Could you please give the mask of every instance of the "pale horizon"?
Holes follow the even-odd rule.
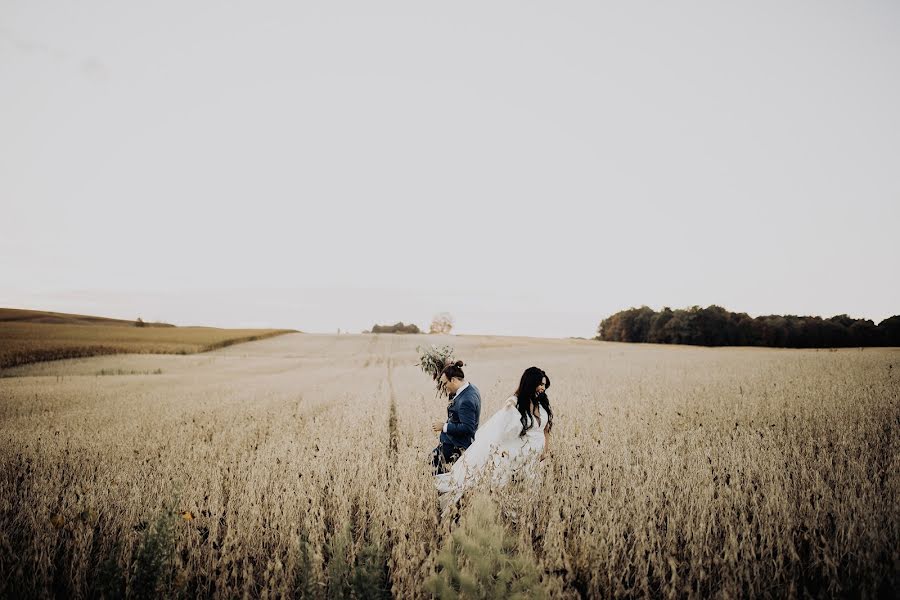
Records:
[[[354,332],[400,321],[427,329],[433,314],[449,311],[456,319],[455,333],[592,338],[602,317],[635,306],[683,308],[716,304],[736,313],[866,317],[876,323],[900,312],[900,235],[900,5],[891,2],[683,3],[670,7],[597,3],[424,5],[420,3],[158,3],[142,7],[95,1],[69,5],[41,2],[3,2],[0,10],[0,170],[0,306],[223,327],[283,327],[319,333]]]
[[[594,338],[601,319],[631,306],[596,315],[588,311],[568,313],[539,312],[537,308],[510,316],[504,313],[505,304],[500,300],[479,310],[466,304],[465,298],[458,298],[454,305],[463,307],[455,311],[431,311],[421,308],[422,304],[445,297],[436,292],[409,297],[390,290],[363,290],[348,288],[324,290],[270,290],[270,295],[256,296],[247,291],[228,290],[192,294],[188,299],[181,295],[147,294],[142,295],[75,292],[38,305],[16,305],[0,302],[0,308],[32,309],[133,320],[139,317],[148,322],[163,322],[181,326],[208,326],[230,328],[287,328],[309,333],[333,334],[338,333],[355,334],[371,329],[374,324],[391,325],[399,321],[416,324],[426,334],[433,316],[441,312],[449,312],[454,318],[453,334],[548,338]],[[369,313],[382,316],[374,318],[351,313],[357,294],[364,294],[374,306]],[[815,314],[780,312],[749,312],[734,307],[722,306],[733,313],[745,312],[752,317],[774,314],[828,318],[843,313]],[[892,315],[876,317],[863,314],[845,313],[853,318],[871,319],[876,324]],[[529,323],[527,329],[518,329],[521,322]],[[647,305],[658,311],[665,306]],[[675,310],[690,306],[666,306]],[[135,310],[144,304],[149,310]],[[71,306],[84,307],[78,310],[69,310]],[[97,312],[108,307],[107,313]],[[171,319],[165,315],[179,315]],[[314,318],[303,318],[314,313]]]

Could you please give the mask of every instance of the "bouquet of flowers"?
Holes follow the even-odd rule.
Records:
[[[436,387],[438,395],[445,392],[443,385],[440,380],[441,375],[445,366],[454,362],[453,357],[454,347],[447,345],[441,346],[432,345],[428,347],[417,347],[417,351],[420,355],[419,361],[417,365],[436,382]]]

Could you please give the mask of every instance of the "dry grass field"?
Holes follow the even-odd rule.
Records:
[[[223,329],[208,327],[175,327],[157,323],[137,328],[133,322],[80,315],[0,308],[0,369],[36,362],[110,354],[139,353],[193,354],[248,341],[263,339],[286,333],[288,330],[258,329]]]
[[[0,597],[430,597],[471,597],[467,589],[527,597],[872,597],[896,595],[900,581],[900,349],[819,351],[629,345],[586,341],[479,337],[286,335],[196,355],[121,355],[59,361],[11,368],[0,382]],[[428,379],[415,367],[417,343],[452,343],[483,396],[483,420],[512,392],[523,369],[534,364],[549,372],[555,419],[552,454],[539,485],[471,493],[453,519],[441,521],[427,463],[436,441],[428,425],[446,414]]]

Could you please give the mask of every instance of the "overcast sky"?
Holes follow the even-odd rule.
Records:
[[[362,330],[377,322],[412,321],[426,327],[433,313],[450,311],[460,332],[552,336],[592,336],[601,317],[634,305],[684,307],[700,303],[757,314],[847,314],[878,320],[900,312],[900,8],[897,2],[358,2],[53,2],[0,0],[0,305],[192,324],[282,326],[309,331]]]

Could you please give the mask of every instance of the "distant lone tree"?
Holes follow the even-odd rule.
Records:
[[[147,325],[146,324],[142,319],[141,317],[138,317],[135,323],[135,326],[138,327],[144,327]]]
[[[434,316],[428,333],[435,334],[449,334],[453,328],[454,320],[452,316],[447,311]]]

